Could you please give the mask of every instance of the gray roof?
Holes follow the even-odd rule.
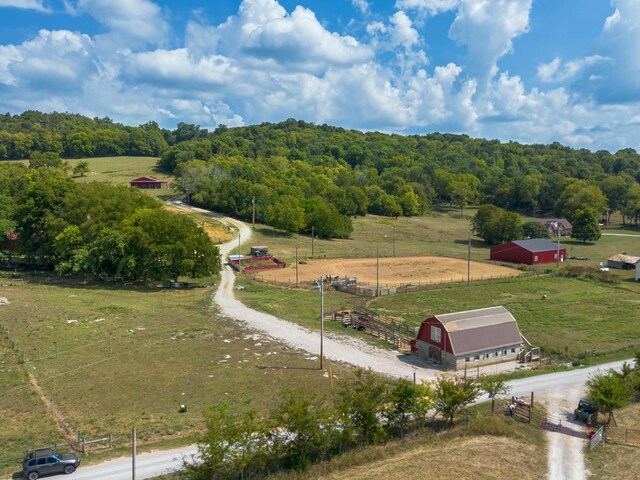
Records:
[[[522,339],[515,318],[502,306],[493,307],[462,312],[438,315],[434,315],[443,325],[449,336],[453,353],[457,356],[521,344]]]
[[[544,251],[557,250],[558,245],[545,238],[535,238],[537,239],[517,240],[511,242],[533,253],[540,252]]]

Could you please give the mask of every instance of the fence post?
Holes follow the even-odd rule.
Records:
[[[110,450],[112,447],[112,435],[113,434],[109,433],[108,438],[108,443]]]

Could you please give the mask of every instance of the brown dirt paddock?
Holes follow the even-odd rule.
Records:
[[[409,284],[442,283],[467,281],[467,260],[444,257],[385,257],[379,259],[378,273],[380,286],[397,286]],[[306,264],[298,264],[298,277],[299,283],[316,279],[323,275],[337,275],[341,277],[357,277],[359,284],[370,285],[376,285],[376,258],[364,258],[350,259],[340,258],[338,259],[309,259]],[[515,277],[522,273],[517,269],[472,261],[470,267],[471,280],[477,280],[501,277]],[[291,263],[284,269],[267,270],[257,273],[257,279],[282,283],[295,283],[296,275],[295,263]]]

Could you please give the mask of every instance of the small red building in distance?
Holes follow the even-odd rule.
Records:
[[[557,262],[559,253],[561,263],[566,257],[566,248],[560,248],[548,239],[539,238],[537,239],[517,240],[500,245],[493,246],[490,250],[490,259],[493,260],[514,263],[532,265]]]
[[[163,186],[167,183],[151,177],[144,176],[130,181],[130,186],[142,189],[159,189],[163,188]]]

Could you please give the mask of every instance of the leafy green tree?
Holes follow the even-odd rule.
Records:
[[[45,167],[60,168],[64,168],[64,162],[60,158],[58,153],[52,152],[40,153],[42,152],[35,152],[30,156],[29,163],[29,168],[40,168]]]
[[[275,422],[272,437],[276,450],[285,453],[287,466],[299,470],[306,470],[312,462],[324,457],[331,443],[331,429],[332,421],[329,410],[325,406],[325,399],[302,389],[288,390],[283,393],[281,402],[277,405],[271,415],[271,419]]]
[[[546,226],[539,222],[533,221],[525,222],[522,227],[522,234],[524,238],[549,238],[549,234]]]
[[[157,280],[170,279],[177,281],[179,276],[187,276],[191,278],[196,278],[217,273],[220,266],[218,248],[214,246],[203,229],[186,216],[157,209],[143,209],[137,211],[131,218],[126,221],[127,228],[130,234],[130,249],[138,254],[136,261],[138,278]]]
[[[348,238],[351,233],[353,228],[351,218],[339,214],[336,208],[332,205],[327,204],[321,197],[315,197],[304,202],[305,215],[306,219],[306,227],[309,231],[313,226],[316,233],[322,238]]]
[[[344,442],[364,445],[381,442],[386,438],[387,434],[381,420],[384,410],[384,406],[387,394],[386,386],[371,369],[356,369],[355,374],[355,379],[338,390],[334,403],[341,415],[342,437]]]
[[[505,395],[509,393],[510,389],[508,385],[505,380],[499,378],[493,377],[489,377],[485,376],[480,378],[480,385],[483,391],[488,394],[492,401],[492,414],[495,409],[495,398],[500,395]]]
[[[522,238],[522,220],[519,214],[512,212],[504,212],[502,216],[500,217],[498,225],[498,243],[508,242]]]
[[[81,176],[83,177],[90,171],[89,166],[89,162],[85,160],[81,160],[77,162],[77,163],[73,168],[72,172],[74,176]]]
[[[504,213],[504,210],[491,204],[486,204],[479,207],[472,221],[472,227],[475,234],[489,243],[492,244],[498,243],[497,229],[499,224],[500,219]]]
[[[633,222],[637,225],[640,219],[640,184],[634,183],[629,187],[621,212],[623,216],[623,223],[626,223],[626,218]]]
[[[266,441],[266,423],[259,418],[252,408],[243,413],[221,402],[204,414],[207,424],[206,433],[199,439],[198,444],[199,459],[193,462],[187,461],[185,465],[185,471],[190,479],[215,480],[238,478],[243,478],[247,470],[259,470],[266,457],[267,446]],[[251,477],[250,473],[247,478]]]
[[[601,230],[595,213],[591,210],[577,210],[574,215],[572,232],[571,233],[571,237],[579,240],[586,244],[587,240],[592,242],[598,240],[601,236]]]
[[[455,416],[464,408],[475,401],[481,395],[481,386],[475,381],[470,379],[450,378],[442,376],[435,381],[434,388],[434,398],[436,405],[436,411],[442,414],[449,426],[453,426]]]
[[[391,387],[389,394],[389,406],[386,414],[389,420],[390,425],[398,430],[402,439],[406,430],[410,423],[414,423],[423,422],[427,413],[434,405],[432,389],[431,385],[426,383],[416,384],[406,379],[398,379]]]
[[[607,200],[607,205],[610,213],[612,213],[623,208],[630,187],[633,183],[633,180],[626,175],[618,175],[604,178],[600,183],[600,187]]]
[[[482,205],[476,213],[472,222],[472,226],[474,233],[490,244],[497,244],[522,238],[522,221],[520,215],[514,212],[507,212],[500,208],[492,205]]]
[[[605,211],[607,207],[607,201],[599,187],[582,180],[578,180],[567,186],[554,206],[556,213],[559,217],[566,217],[573,223],[575,213],[579,210],[590,210],[600,213]]]
[[[301,232],[305,226],[305,211],[298,198],[286,195],[277,199],[275,203],[267,208],[266,217],[269,224],[275,228],[291,233]]]
[[[608,424],[613,416],[613,411],[622,407],[630,401],[631,393],[630,385],[625,380],[609,371],[610,372],[599,372],[591,376],[586,382],[587,394],[588,398],[594,402],[600,411],[608,414]]]

